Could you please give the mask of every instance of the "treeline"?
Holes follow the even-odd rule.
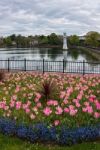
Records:
[[[16,48],[24,47],[28,47],[39,46],[52,45],[50,46],[54,45],[58,46],[62,45],[62,40],[60,36],[55,34],[56,33],[53,33],[47,36],[43,35],[41,35],[30,36],[26,37],[21,35],[16,35],[14,34],[10,36],[3,38],[0,39],[0,47],[18,47]]]
[[[98,32],[90,31],[92,32],[88,32],[85,36],[80,36],[74,35],[70,36],[68,42],[70,47],[71,46],[85,46],[95,48],[100,48],[100,34]]]
[[[46,47],[51,47],[53,46],[58,47],[62,47],[63,43],[63,37],[62,35],[58,35],[54,33],[51,33],[51,34],[47,36],[43,35],[39,35],[31,36],[26,37],[21,35],[16,35],[14,34],[10,36],[2,38],[0,38],[0,47],[15,47],[20,48],[20,47],[24,48],[37,46],[37,47],[41,46],[44,47],[48,46]],[[68,46],[70,47],[79,46],[86,46],[96,48],[100,48],[100,34],[98,32],[90,31],[92,32],[88,32],[86,35],[82,36],[72,35],[67,37]]]

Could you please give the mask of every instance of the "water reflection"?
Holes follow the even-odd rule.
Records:
[[[11,60],[25,60],[25,57],[28,61],[29,60],[26,64],[26,68],[30,70],[41,70],[42,72],[43,68],[43,59],[47,60],[44,64],[45,65],[44,68],[45,71],[57,71],[64,72],[62,71],[69,72],[76,72],[82,73],[84,68],[86,73],[90,73],[94,72],[98,73],[99,72],[100,74],[100,67],[99,63],[95,63],[95,65],[93,62],[98,60],[95,59],[89,54],[80,50],[74,49],[64,50],[64,51],[60,49],[54,48],[55,49],[48,48],[44,48],[24,49],[9,49],[5,48],[7,49],[0,49],[0,61],[1,59],[5,60],[9,58]],[[25,65],[24,61],[10,61],[10,68],[15,69],[13,68],[19,69],[19,68],[24,70],[25,68],[24,64]],[[8,67],[7,61],[5,62],[0,62],[0,68],[2,68],[4,69]],[[47,62],[49,61],[62,61],[60,62]],[[64,65],[64,69],[63,66],[63,59],[65,60]],[[83,60],[87,62],[89,63],[87,63],[83,64]],[[40,61],[30,61],[32,60],[42,60]],[[77,63],[78,62],[80,63]]]
[[[0,49],[0,59],[9,59],[7,58],[14,59],[22,59],[26,58],[27,59],[40,60],[44,58],[44,59],[49,60],[62,60],[64,59],[70,61],[84,61],[82,60],[88,61],[92,61],[97,60],[95,59],[90,55],[85,52],[83,52],[80,50],[74,49],[70,49],[65,51],[65,50],[63,51],[62,49],[52,48],[37,48],[31,49],[23,48],[25,49],[20,48],[18,49],[14,48],[12,49],[4,48],[6,49],[2,48],[4,49]]]
[[[72,58],[73,60],[77,60],[80,54],[79,54],[78,50],[72,49],[74,50],[68,50],[68,52],[67,56]]]

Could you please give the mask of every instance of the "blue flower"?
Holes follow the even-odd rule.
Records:
[[[0,121],[0,131],[5,134],[8,135],[14,135],[16,132],[16,125],[15,121],[5,118],[1,118]]]
[[[23,139],[27,138],[28,133],[28,129],[25,125],[21,124],[23,125],[19,125],[17,129],[17,132],[16,133],[18,137]]]
[[[16,125],[16,122],[7,118],[0,118],[0,132],[6,135],[15,135],[20,138],[28,140],[33,143],[36,142],[40,141],[45,142],[47,141],[57,143],[63,145],[71,145],[82,142],[86,141],[95,140],[100,138],[100,125],[94,126],[89,126],[77,128],[72,129],[68,128],[64,127],[66,126],[61,126],[59,129],[55,127],[48,127],[46,124],[42,123],[38,123],[33,126],[26,126],[23,124]]]

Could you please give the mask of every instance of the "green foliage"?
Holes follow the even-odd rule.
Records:
[[[13,34],[3,39],[4,42],[4,46],[8,47],[15,46],[19,48],[22,47],[29,47],[35,45],[30,43],[34,43],[34,39],[36,42],[37,40],[40,46],[45,45],[61,45],[62,43],[62,41],[59,37],[59,36],[54,33],[51,34],[47,36],[43,35],[39,35],[31,36],[31,35],[27,37],[20,35],[21,34],[17,35]]]
[[[12,35],[5,38],[3,38],[3,44],[1,41],[0,46],[2,47],[6,46],[7,47],[15,46],[19,48],[22,47],[22,48],[25,47],[30,47],[34,46],[34,40],[38,42],[40,46],[55,46],[53,45],[61,46],[63,43],[63,36],[58,36],[57,34],[53,33],[51,33],[51,34],[47,36],[45,35],[37,35],[33,36],[31,35],[27,37],[21,35],[17,35],[13,34]],[[100,34],[97,32],[92,32],[94,31],[90,32],[86,35],[86,39],[85,40],[79,39],[79,36],[75,35],[73,35],[69,37],[68,38],[68,45],[71,46],[85,46],[98,47],[100,46]]]
[[[29,46],[29,42],[27,38],[20,35],[19,34],[16,38],[17,47],[28,47]]]
[[[12,45],[12,42],[10,37],[8,37],[4,39],[4,44],[8,47]]]
[[[91,33],[87,35],[85,40],[85,44],[93,47],[98,47],[99,43],[99,41],[98,41],[100,38],[100,34],[97,32],[91,32]]]
[[[71,37],[70,35],[69,41],[72,46],[75,45],[77,45],[75,46],[79,45],[79,37],[76,35],[72,35]]]
[[[11,137],[10,137],[3,135],[0,134],[0,150],[85,150],[83,149],[88,150],[99,150],[100,148],[100,143],[98,142],[94,142],[84,143],[76,145],[69,147],[65,147],[63,146],[64,147],[53,145],[52,145],[45,143],[45,147],[44,144],[33,144],[29,142],[23,141],[14,137],[15,138]]]
[[[38,36],[39,44],[42,44],[40,45],[45,44],[50,45],[48,44],[53,45],[58,45],[62,44],[62,42],[58,35],[54,34],[56,33],[51,33],[50,35],[46,36],[42,35]]]
[[[52,34],[48,36],[48,43],[52,45],[60,45],[61,43],[61,41],[59,37],[54,33],[52,33]]]
[[[40,44],[48,44],[48,40],[47,36],[42,35],[38,37],[39,43]]]
[[[52,97],[54,92],[55,92],[55,86],[54,82],[51,81],[53,80],[45,80],[42,85],[40,92],[45,99],[48,100],[50,98],[54,98]],[[57,92],[57,91],[56,90],[56,92]]]
[[[16,41],[16,35],[14,34],[13,33],[10,37],[12,41]]]

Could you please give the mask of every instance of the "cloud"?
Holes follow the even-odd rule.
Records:
[[[0,1],[0,36],[4,36],[15,33],[16,34],[20,34],[27,35],[32,34],[30,35],[41,34],[49,34],[52,32],[54,32],[58,34],[62,34],[62,32],[66,32],[68,35],[73,34],[77,34],[81,35],[91,30],[100,31],[100,1],[98,0],[93,1],[91,0],[40,0],[2,0],[4,1]]]

